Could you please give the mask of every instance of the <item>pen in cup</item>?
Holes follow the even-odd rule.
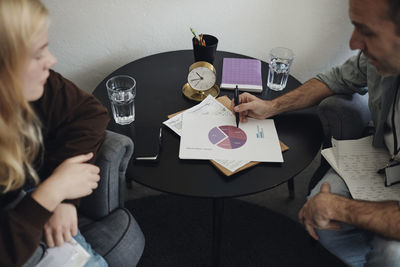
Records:
[[[190,27],[190,30],[194,36],[196,41],[198,42],[199,46],[201,46],[205,47],[206,45],[206,43],[203,37],[203,34],[197,35],[193,28]]]
[[[234,101],[236,107],[239,103],[239,92],[238,85],[236,85],[236,87],[234,91]],[[239,112],[235,112],[236,120],[236,127],[239,128]]]
[[[200,38],[199,37],[196,33],[193,28],[190,27],[190,30],[194,36],[197,41],[200,42]]]

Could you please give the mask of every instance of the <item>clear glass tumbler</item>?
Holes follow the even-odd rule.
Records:
[[[106,85],[110,101],[114,119],[117,124],[124,125],[129,124],[135,120],[135,107],[134,102],[136,94],[136,83],[135,79],[127,75],[119,75],[111,78],[106,82]]]
[[[271,50],[269,54],[269,68],[267,85],[270,89],[275,91],[279,91],[283,90],[286,86],[287,80],[289,76],[290,68],[294,59],[294,53],[290,49],[282,47],[276,47]]]

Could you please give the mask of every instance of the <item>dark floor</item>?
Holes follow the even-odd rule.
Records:
[[[221,234],[222,238],[220,248],[220,267],[228,266],[232,267],[241,266],[280,266],[284,267],[293,266],[344,266],[341,262],[311,238],[297,221],[297,215],[299,210],[305,202],[309,180],[319,165],[319,154],[310,165],[294,179],[295,185],[295,199],[289,199],[287,184],[283,184],[265,192],[254,194],[249,196],[225,200],[223,227]],[[137,267],[161,267],[168,266],[181,267],[211,266],[213,252],[212,247],[212,205],[203,199],[185,197],[162,193],[132,182],[132,189],[126,189],[126,206],[132,213],[141,227],[146,239],[145,249]],[[286,216],[292,219],[287,221]],[[278,213],[285,215],[281,217]]]
[[[287,185],[283,184],[275,188],[259,193],[244,197],[237,198],[237,199],[261,206],[283,214],[297,221],[297,213],[304,203],[306,198],[309,180],[310,180],[312,175],[319,165],[320,159],[320,155],[319,153],[312,163],[301,173],[294,179],[295,185],[295,199],[289,199]],[[138,199],[143,197],[164,194],[133,182],[132,181],[132,189],[126,189],[126,200]]]

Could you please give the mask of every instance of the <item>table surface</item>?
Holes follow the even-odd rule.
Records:
[[[234,197],[252,194],[276,187],[294,177],[310,164],[320,149],[323,136],[322,128],[314,107],[297,111],[284,113],[273,117],[280,140],[291,148],[283,153],[284,163],[262,163],[228,177],[218,170],[208,160],[182,160],[178,159],[180,137],[167,127],[163,126],[163,137],[159,160],[155,162],[144,162],[134,161],[129,164],[127,172],[127,178],[154,189],[164,192],[187,196],[214,198]],[[192,50],[180,50],[153,55],[133,61],[116,70],[106,77],[94,90],[94,95],[111,111],[105,85],[106,80],[115,75],[123,74],[130,75],[137,80],[137,92],[135,101],[136,109],[136,121],[130,125],[120,126],[111,119],[108,129],[131,137],[136,144],[142,141],[135,139],[135,130],[147,127],[157,129],[167,119],[167,115],[189,108],[198,103],[187,99],[182,93],[182,87],[186,82],[189,67],[194,61]],[[289,76],[287,87],[281,92],[272,91],[267,88],[266,83],[268,68],[268,64],[262,61],[263,92],[255,95],[264,99],[272,99],[289,91],[299,86],[300,82],[293,77]],[[247,56],[228,52],[218,51],[213,65],[217,73],[217,84],[221,83],[222,61],[224,57],[248,58]],[[225,95],[232,99],[233,91],[227,90],[221,90],[220,96]]]

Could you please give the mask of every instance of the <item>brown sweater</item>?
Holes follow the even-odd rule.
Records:
[[[45,86],[44,95],[38,100],[31,103],[42,123],[43,138],[45,147],[44,160],[37,166],[37,170],[42,180],[48,177],[57,166],[67,158],[80,154],[91,152],[97,153],[105,137],[105,130],[109,120],[108,112],[95,97],[79,89],[71,82],[52,70]],[[0,196],[0,266],[21,266],[34,252],[38,246],[43,234],[43,227],[52,214],[37,203],[28,194],[13,209],[6,211],[4,208],[13,197],[11,193]],[[91,159],[92,164],[96,159]]]

